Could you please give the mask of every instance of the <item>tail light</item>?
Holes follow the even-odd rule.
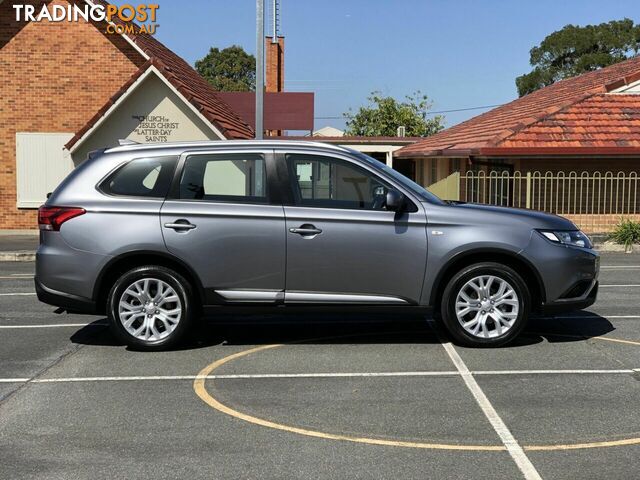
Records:
[[[47,206],[43,205],[38,209],[38,222],[40,230],[59,231],[62,224],[71,219],[84,214],[87,211],[83,208],[71,207]]]

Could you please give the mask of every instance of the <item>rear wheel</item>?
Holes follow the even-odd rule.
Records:
[[[442,319],[453,338],[460,344],[478,347],[503,345],[514,339],[522,330],[527,322],[530,310],[531,295],[524,281],[512,268],[500,264],[487,262],[468,266],[453,276],[445,288],[441,307]]]
[[[189,284],[183,277],[168,268],[159,266],[144,266],[130,270],[118,278],[110,292],[108,300],[108,315],[113,331],[128,345],[139,349],[160,350],[176,345],[185,335],[193,321],[192,297]]]

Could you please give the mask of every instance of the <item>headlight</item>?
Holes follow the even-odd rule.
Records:
[[[592,248],[592,245],[588,236],[579,230],[565,231],[538,230],[542,235],[552,242],[560,244],[569,245],[584,248]]]

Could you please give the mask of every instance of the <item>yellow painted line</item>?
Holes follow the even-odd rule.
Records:
[[[307,429],[279,423],[253,416],[234,409],[222,403],[211,395],[204,386],[208,376],[218,368],[225,364],[247,355],[285,346],[285,344],[271,344],[257,347],[242,351],[222,358],[203,368],[197,375],[193,384],[194,391],[200,399],[213,408],[232,417],[254,424],[269,428],[321,439],[344,441],[372,445],[411,448],[438,450],[489,451],[506,451],[506,447],[502,445],[444,444],[436,443],[403,441],[344,435]],[[636,445],[640,444],[640,437],[619,440],[587,442],[571,444],[523,445],[523,449],[529,451],[552,451],[586,449]],[[620,341],[640,346],[640,342],[617,339],[606,339],[613,341]],[[579,338],[586,338],[583,336],[554,334],[552,335]],[[601,339],[605,337],[590,337],[596,339]]]
[[[531,332],[532,334],[544,336],[571,338],[581,339],[588,340],[596,340],[627,344],[633,345],[640,346],[640,341],[630,340],[615,338],[600,336],[577,335],[567,334],[550,333],[540,332]]]
[[[606,341],[620,343],[628,344],[633,345],[640,346],[640,342],[638,341],[627,340],[623,339],[604,337],[590,337],[596,340]]]
[[[524,449],[530,451],[548,451],[569,450],[586,449],[601,448],[621,446],[637,445],[640,444],[640,437],[633,438],[610,441],[601,441],[585,443],[567,444],[541,445],[535,445],[525,446]]]
[[[283,346],[282,343],[257,347],[227,356],[209,365],[200,371],[193,385],[196,394],[208,405],[221,412],[247,422],[266,427],[307,436],[331,440],[346,441],[373,445],[428,449],[457,450],[488,451],[505,451],[505,447],[501,445],[469,445],[447,444],[401,441],[342,435],[306,429],[282,424],[252,416],[236,410],[218,401],[205,389],[205,381],[207,376],[224,364],[253,353]]]

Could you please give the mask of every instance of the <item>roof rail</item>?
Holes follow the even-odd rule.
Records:
[[[193,148],[202,148],[213,147],[220,148],[237,146],[248,147],[281,147],[285,146],[290,148],[301,147],[316,147],[340,151],[348,151],[345,147],[339,145],[323,143],[315,141],[289,140],[271,140],[266,139],[262,140],[216,140],[194,141],[186,141],[154,143],[142,143],[126,140],[132,142],[127,144],[109,148],[105,151],[114,152],[127,151],[131,149],[136,150],[141,150],[165,148],[180,148],[184,149]]]

